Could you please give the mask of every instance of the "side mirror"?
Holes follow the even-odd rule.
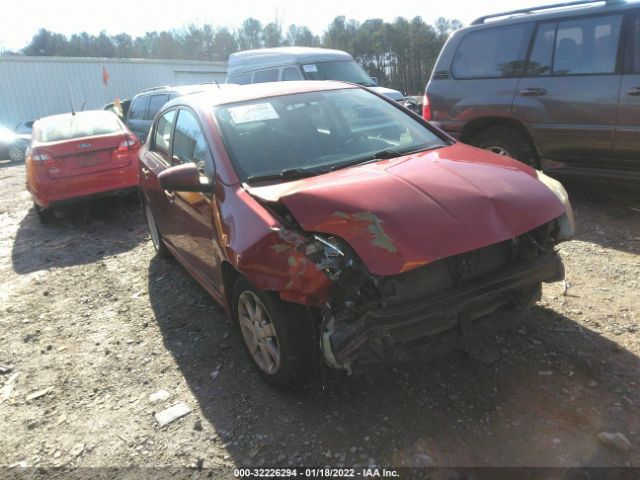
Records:
[[[373,83],[377,86],[378,84],[378,78],[374,76],[372,76],[371,79]]]
[[[202,175],[195,164],[191,163],[187,163],[169,168],[160,173],[158,177],[161,187],[165,190],[183,192],[193,192],[208,193],[213,192],[214,186],[209,178]]]

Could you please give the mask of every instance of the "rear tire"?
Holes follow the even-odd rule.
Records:
[[[500,155],[513,158],[534,168],[539,168],[539,160],[534,146],[526,134],[516,127],[505,125],[499,125],[486,128],[475,135],[470,139],[468,143],[474,146],[488,150]]]
[[[52,209],[48,208],[43,208],[34,203],[34,209],[36,213],[41,224],[49,224],[54,217],[54,213]]]
[[[309,381],[314,371],[315,362],[319,358],[313,335],[314,323],[307,309],[300,305],[282,301],[275,293],[260,291],[243,278],[239,278],[234,287],[232,304],[233,314],[242,338],[245,351],[254,368],[264,381],[270,385],[282,389]],[[258,313],[261,308],[263,313]]]
[[[170,258],[171,254],[166,246],[163,241],[160,233],[156,225],[154,217],[148,204],[146,201],[143,201],[143,210],[145,218],[153,245],[157,255],[162,258]]]

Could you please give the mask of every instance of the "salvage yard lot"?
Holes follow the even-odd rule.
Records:
[[[24,166],[0,163],[0,366],[12,366],[12,372],[0,374],[0,464],[47,467],[142,466],[213,467],[314,465],[449,466],[640,466],[640,195],[632,188],[573,181],[568,186],[579,224],[576,239],[559,247],[567,269],[567,282],[544,286],[543,300],[528,311],[513,314],[514,328],[487,337],[471,355],[455,353],[431,363],[381,368],[368,377],[333,376],[323,390],[317,386],[286,392],[275,391],[260,381],[245,359],[239,335],[224,313],[175,261],[156,258],[136,199],[116,198],[74,208],[47,226],[40,226],[24,187]],[[192,412],[160,428],[153,414],[182,401]],[[605,444],[597,438],[601,432],[622,433],[631,443],[630,450]],[[153,403],[148,396],[165,389],[170,397]]]

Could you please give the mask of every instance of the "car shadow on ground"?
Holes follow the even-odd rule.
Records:
[[[57,267],[64,267],[91,263],[101,258],[130,250],[147,237],[147,231],[137,194],[105,197],[88,202],[63,208],[56,212],[56,216],[46,225],[39,221],[34,208],[30,209],[19,225],[12,248],[12,262],[15,272],[22,274]]]
[[[517,326],[485,339],[475,354],[454,353],[433,362],[381,368],[370,377],[334,375],[324,389],[317,385],[284,392],[265,386],[252,369],[242,350],[241,337],[224,312],[176,261],[154,258],[149,266],[149,298],[164,341],[198,402],[208,440],[222,445],[238,466],[342,465],[419,466],[621,466],[628,462],[640,464],[636,438],[631,437],[635,450],[620,453],[601,444],[596,437],[602,431],[640,432],[638,384],[639,358],[602,336],[551,310],[538,305],[515,319]]]
[[[0,160],[0,170],[1,168],[12,167],[18,165],[19,163],[11,161],[12,160]]]
[[[631,253],[640,254],[640,185],[633,182],[616,179],[572,178],[560,178],[569,194],[575,212],[577,228],[576,233],[576,240],[585,241]],[[616,231],[616,237],[611,237],[611,231]]]

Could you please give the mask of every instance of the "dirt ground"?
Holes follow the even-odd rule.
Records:
[[[640,466],[640,197],[637,190],[616,183],[568,182],[578,222],[577,239],[559,246],[567,271],[567,282],[545,285],[542,301],[525,313],[513,316],[513,328],[485,339],[480,350],[472,355],[459,352],[430,363],[382,368],[369,377],[336,377],[323,389],[317,386],[286,392],[275,391],[261,382],[244,356],[239,335],[224,313],[175,261],[156,258],[136,199],[116,198],[70,209],[48,226],[40,226],[24,186],[24,166],[0,163],[0,368],[0,402],[0,467],[24,468],[132,466],[215,468],[229,473],[233,466],[354,465],[405,466]],[[153,414],[182,401],[192,412],[161,428]],[[631,446],[610,446],[597,437],[603,432],[624,434]],[[153,403],[148,397],[161,389],[170,397]]]

